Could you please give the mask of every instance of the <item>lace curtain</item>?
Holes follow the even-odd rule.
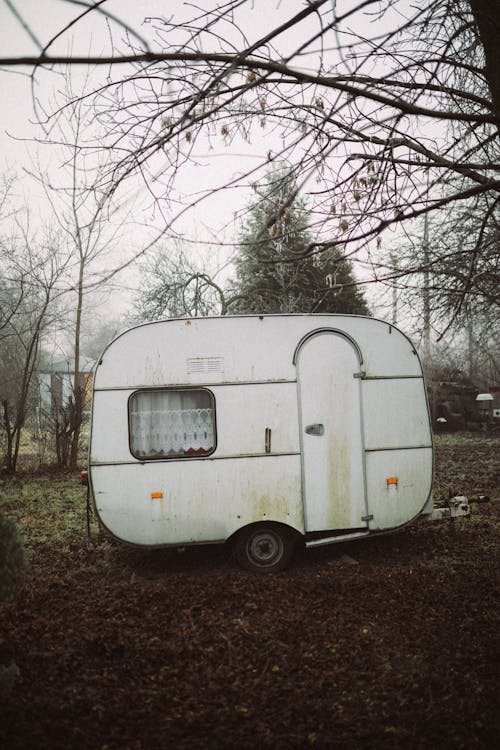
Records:
[[[213,400],[211,394],[202,390],[187,390],[185,391],[147,391],[135,393],[130,402],[130,421],[131,447],[133,454],[142,457],[205,455],[215,447],[214,430],[214,417]]]

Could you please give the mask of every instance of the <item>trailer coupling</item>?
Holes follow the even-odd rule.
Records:
[[[488,501],[490,499],[486,496],[481,496],[469,499],[467,496],[459,495],[451,498],[444,503],[434,507],[431,513],[426,518],[430,521],[440,520],[445,518],[464,517],[470,517],[471,513],[471,502],[475,502],[479,503]]]

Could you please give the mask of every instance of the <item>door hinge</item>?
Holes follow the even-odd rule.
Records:
[[[362,370],[356,373],[353,373],[353,377],[358,379],[362,379],[365,377],[366,373],[366,372]]]
[[[371,514],[361,517],[362,522],[363,521],[369,521],[373,520],[374,517],[373,514]]]

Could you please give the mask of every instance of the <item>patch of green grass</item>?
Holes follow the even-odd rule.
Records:
[[[86,488],[79,484],[79,476],[73,475],[55,476],[21,476],[4,480],[2,486],[4,494],[3,511],[5,515],[13,519],[17,524],[25,545],[29,548],[48,543],[65,547],[77,537],[81,539],[86,531]]]

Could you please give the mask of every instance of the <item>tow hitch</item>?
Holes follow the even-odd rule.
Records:
[[[438,520],[446,518],[465,517],[470,517],[471,513],[471,502],[480,503],[487,502],[490,498],[487,496],[480,496],[470,499],[466,496],[460,495],[451,498],[438,505],[434,506],[433,510],[427,518],[430,521]]]

